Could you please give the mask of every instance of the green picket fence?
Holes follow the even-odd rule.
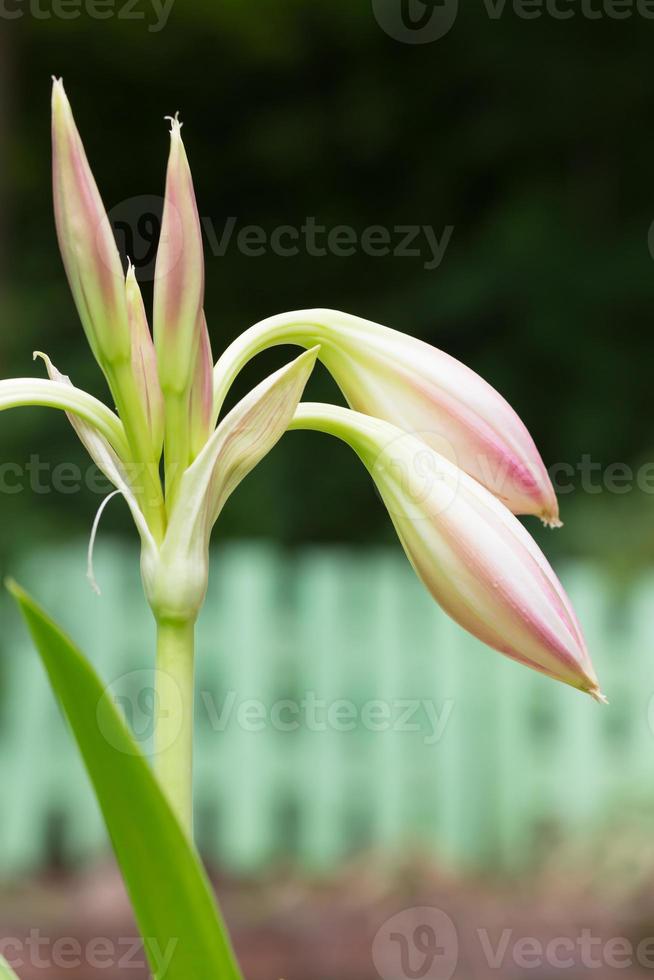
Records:
[[[634,804],[650,803],[654,789],[654,625],[654,577],[618,599],[607,580],[591,567],[570,567],[562,574],[584,625],[610,709],[509,662],[466,635],[433,605],[397,549],[368,551],[317,549],[290,555],[259,543],[216,547],[208,601],[199,626],[196,776],[198,837],[205,855],[231,870],[250,873],[289,859],[316,873],[367,849],[381,856],[422,853],[455,867],[518,868],[533,860],[545,845],[571,839]],[[30,642],[14,610],[5,603],[0,648],[0,868],[6,876],[37,868],[55,855],[71,863],[88,859],[107,849],[106,836],[84,774]],[[153,624],[142,597],[136,553],[124,544],[103,542],[96,551],[96,572],[103,594],[95,597],[86,584],[84,545],[38,552],[22,565],[16,576],[68,630],[93,660],[147,750],[151,733]]]

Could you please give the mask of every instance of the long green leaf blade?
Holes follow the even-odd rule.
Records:
[[[0,980],[18,980],[17,976],[9,966],[4,958],[0,953]]]
[[[11,581],[7,586],[19,605],[57,697],[72,730],[97,795],[137,919],[155,980],[194,980],[201,977],[216,980],[242,980],[207,879],[194,848],[170,808],[149,765],[91,665],[72,642],[27,593]]]

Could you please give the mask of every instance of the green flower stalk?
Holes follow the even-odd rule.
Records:
[[[78,388],[43,355],[49,379],[20,379],[0,382],[0,409],[38,404],[64,410],[93,460],[126,500],[141,540],[141,571],[145,594],[157,624],[158,704],[156,766],[160,783],[188,836],[192,833],[193,652],[195,623],[206,596],[211,532],[228,497],[289,428],[311,428],[343,439],[355,450],[377,484],[410,562],[438,603],[469,632],[511,658],[602,699],[583,635],[568,599],[546,559],[514,514],[534,514],[552,526],[559,524],[557,503],[545,466],[524,424],[500,394],[471,370],[441,351],[376,323],[332,310],[308,310],[272,317],[250,328],[223,353],[214,367],[204,308],[204,270],[201,226],[179,119],[172,120],[163,217],[154,286],[153,335],[132,265],[125,272],[61,82],[53,82],[53,176],[55,215],[60,247],[73,296],[92,351],[108,383],[117,413]],[[250,358],[266,347],[289,342],[307,350],[257,386],[221,419],[222,406],[233,380]],[[350,407],[299,403],[318,356],[334,376]]]

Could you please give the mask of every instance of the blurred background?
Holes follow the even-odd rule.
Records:
[[[31,353],[43,349],[79,386],[108,397],[79,325],[57,250],[50,191],[49,77],[62,75],[121,249],[133,259],[146,295],[150,294],[168,142],[166,116],[180,111],[205,234],[208,321],[215,354],[251,323],[276,312],[319,306],[343,309],[417,335],[467,362],[506,396],[531,429],[559,492],[564,529],[553,534],[526,522],[574,595],[611,708],[604,710],[493,655],[445,621],[414,582],[366,473],[346,448],[317,434],[289,434],[231,498],[216,532],[211,597],[201,624],[197,818],[199,842],[217,880],[249,980],[383,980],[580,975],[646,977],[654,971],[654,760],[652,674],[654,436],[651,423],[654,214],[650,174],[654,138],[650,76],[654,10],[643,0],[423,4],[420,0],[201,2],[128,0],[4,0],[0,5],[0,353],[2,377],[42,374]],[[0,644],[0,932],[21,977],[145,976],[128,909],[85,778],[15,613],[4,603]],[[152,630],[139,589],[134,535],[126,508],[116,501],[104,516],[96,564],[102,599],[84,582],[86,539],[106,486],[97,483],[63,415],[34,408],[0,416],[1,571],[14,573],[71,630],[129,706],[134,673],[149,670]],[[289,358],[288,349],[259,355],[236,383],[234,397]],[[330,378],[319,369],[309,384],[310,398],[341,400]],[[115,944],[104,960],[89,951],[99,936]],[[263,726],[254,728],[243,704],[262,705]]]

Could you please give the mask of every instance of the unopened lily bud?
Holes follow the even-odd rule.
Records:
[[[415,437],[382,420],[336,406],[305,404],[298,407],[292,427],[317,429],[340,437],[355,450],[372,476],[385,503],[408,558],[433,597],[452,618],[481,641],[521,663],[590,694],[596,701],[603,699],[577,618],[561,585],[542,552],[515,516],[485,488]]]
[[[188,391],[193,377],[201,330],[204,293],[204,262],[201,229],[191,174],[181,135],[181,124],[174,118],[171,124],[171,142],[166,181],[165,199],[160,240],[157,256],[154,289],[154,340],[157,353],[159,373],[164,395],[170,391],[178,395]]]
[[[376,323],[337,311],[317,309],[286,314],[260,322],[235,341],[215,367],[217,401],[236,371],[254,353],[272,344],[298,343],[304,346],[321,345],[320,359],[336,380],[351,408],[368,415],[385,419],[416,435],[485,486],[515,514],[534,514],[550,526],[559,526],[558,505],[549,475],[527,428],[505,399],[479,375],[451,356],[422,341]]]
[[[190,396],[190,447],[192,460],[198,455],[206,443],[212,430],[213,386],[213,362],[211,345],[205,316],[202,312],[202,324],[194,374]]]
[[[82,144],[62,82],[56,79],[53,85],[52,100],[53,191],[56,225],[60,248],[71,289],[89,343],[98,363],[106,371],[116,364],[128,361],[130,356],[130,339],[124,285],[124,273],[113,233]]]
[[[164,404],[158,375],[156,354],[139,285],[137,281],[134,268],[130,263],[125,283],[125,288],[131,337],[131,363],[132,371],[150,434],[154,459],[159,459],[162,450],[164,433]]]

